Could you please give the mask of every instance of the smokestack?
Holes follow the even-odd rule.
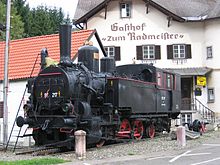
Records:
[[[63,65],[67,66],[71,66],[72,63],[71,58],[71,42],[72,26],[68,24],[63,24],[65,25],[60,25],[60,30],[59,34],[60,42],[60,64]]]

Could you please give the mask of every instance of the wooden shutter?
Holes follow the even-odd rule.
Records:
[[[161,59],[161,50],[160,45],[155,45],[155,59]]]
[[[192,58],[191,51],[191,45],[190,44],[186,45],[185,49],[186,47],[186,57],[187,59],[191,59]]]
[[[115,47],[115,54],[114,58],[115,56],[115,61],[120,61],[121,60],[120,55],[120,47]]]
[[[167,59],[173,59],[173,45],[167,45]]]
[[[143,60],[143,55],[142,46],[136,46],[136,56],[137,58],[135,59],[139,60]]]

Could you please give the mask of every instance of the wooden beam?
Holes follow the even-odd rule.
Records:
[[[106,2],[105,9],[105,20],[107,17],[107,4]]]
[[[150,4],[149,0],[145,1],[146,5],[145,4],[146,8],[146,14],[150,13],[149,12],[149,8]]]
[[[166,26],[170,27],[171,23],[171,21],[174,19],[170,16],[168,16],[167,20],[168,18],[168,25]]]

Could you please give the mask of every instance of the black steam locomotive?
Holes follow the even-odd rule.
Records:
[[[52,65],[48,67],[44,67],[43,59],[41,63],[42,69],[36,78],[28,81],[28,92],[31,94],[29,100],[24,107],[25,117],[18,116],[17,121],[17,125],[21,127],[26,124],[33,129],[33,136],[36,145],[43,145],[65,141],[71,138],[71,142],[67,146],[72,148],[74,145],[74,132],[77,130],[84,130],[87,134],[87,144],[94,144],[101,145],[105,140],[110,139],[132,138],[139,139],[146,137],[154,137],[156,131],[170,131],[171,119],[176,119],[180,112],[180,76],[155,67],[151,65],[143,64],[134,64],[115,67],[114,59],[109,57],[105,57],[100,60],[101,65],[99,70],[99,59],[98,50],[95,46],[86,45],[80,48],[78,52],[78,64],[72,62],[70,57],[71,43],[71,25],[62,25],[60,31],[60,61],[58,65]],[[43,51],[42,55],[46,54]]]

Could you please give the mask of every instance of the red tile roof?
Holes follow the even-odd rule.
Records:
[[[30,77],[30,75],[36,59],[37,57],[37,62],[34,68],[34,70],[32,76],[36,76],[38,73],[40,69],[40,53],[42,48],[47,48],[49,56],[50,57],[58,61],[59,61],[60,56],[59,39],[59,34],[52,34],[54,35],[49,35],[27,38],[17,40],[13,40],[10,42],[9,65],[8,70],[9,68],[9,74],[8,76],[10,80],[21,79]],[[72,58],[76,55],[78,48],[82,46],[84,42],[90,38],[94,31],[95,30],[84,30],[80,31],[72,32],[72,41],[71,56]],[[0,42],[0,80],[3,80],[4,74],[4,58],[5,42]]]

